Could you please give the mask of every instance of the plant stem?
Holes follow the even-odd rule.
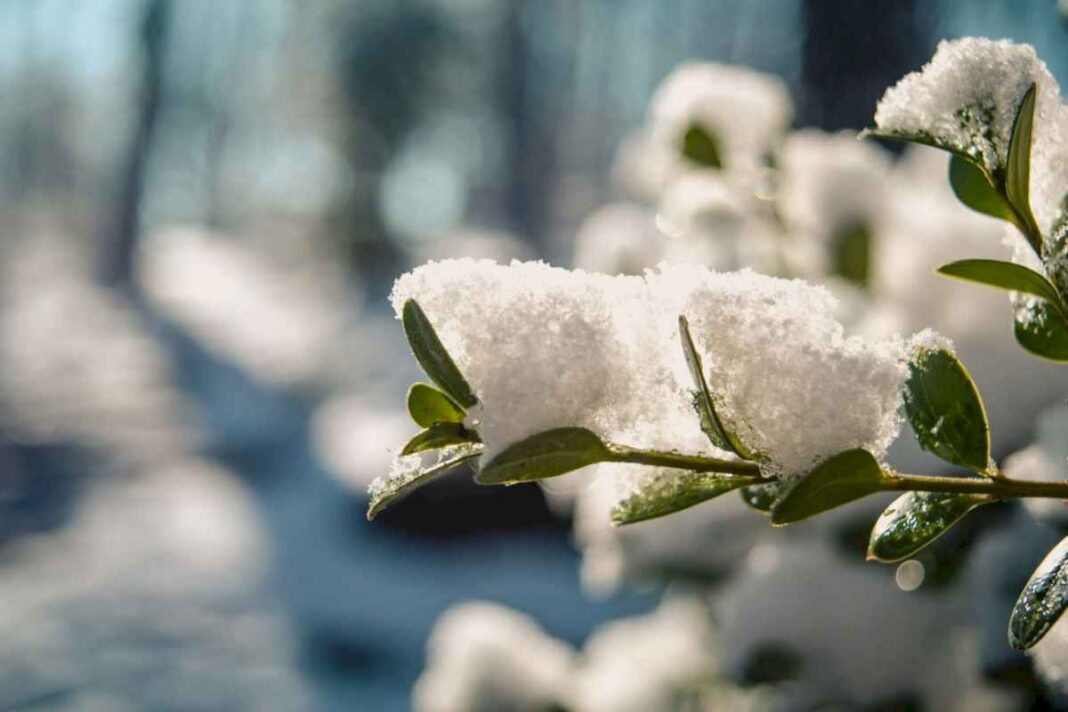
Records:
[[[662,451],[644,450],[609,443],[608,447],[612,455],[609,461],[682,469],[699,472],[715,472],[751,476],[760,480],[754,484],[774,481],[773,478],[767,478],[762,475],[757,463],[739,460],[726,460],[698,455],[692,455],[671,451]]]
[[[1068,482],[1034,481],[1003,478],[994,479],[971,477],[951,477],[920,475],[904,475],[889,473],[890,484],[885,489],[893,491],[917,491],[991,495],[999,499],[1025,498],[1045,498],[1068,499]]]
[[[1029,498],[1051,498],[1068,500],[1068,481],[1058,482],[1021,480],[1003,477],[957,477],[905,474],[887,472],[884,490],[889,491],[915,491],[989,495],[998,499]],[[698,472],[713,472],[753,477],[753,484],[774,482],[778,479],[762,476],[758,463],[739,460],[726,460],[712,457],[668,451],[645,450],[610,443],[608,447],[612,455],[609,461],[681,469]]]

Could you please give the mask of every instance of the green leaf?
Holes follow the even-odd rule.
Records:
[[[1008,635],[1010,644],[1021,651],[1036,645],[1060,617],[1068,605],[1068,538],[1064,538],[1055,548],[1050,551],[1035,571],[1023,589],[1013,608],[1009,623]]]
[[[763,513],[770,513],[775,502],[789,483],[785,481],[780,481],[763,484],[759,484],[743,487],[739,492],[743,501],[752,508]]]
[[[858,222],[840,231],[833,241],[833,268],[834,272],[850,282],[862,288],[868,288],[870,280],[872,239],[871,233],[867,225]]]
[[[539,433],[507,447],[482,467],[475,480],[482,484],[506,484],[543,479],[556,476],[593,464],[611,459],[612,453],[597,435],[587,429],[575,427],[563,427]]]
[[[1020,218],[1025,236],[1041,257],[1042,236],[1030,206],[1029,193],[1033,119],[1037,94],[1036,85],[1032,84],[1023,97],[1015,118],[1009,145],[1005,179],[1005,192],[1009,203]]]
[[[783,525],[799,521],[885,489],[890,482],[875,459],[867,450],[859,448],[845,451],[833,456],[793,483],[773,505],[771,511],[771,522],[775,525]]]
[[[1007,200],[998,190],[988,172],[972,160],[955,153],[951,158],[949,166],[949,180],[955,194],[962,203],[976,211],[1001,219],[1016,223],[1017,217]]]
[[[1046,300],[1056,307],[1061,309],[1061,298],[1054,285],[1043,275],[1038,272],[1019,264],[991,259],[966,259],[943,265],[936,270],[941,274],[1006,290],[1030,294]]]
[[[719,169],[723,167],[718,146],[714,136],[705,128],[699,124],[695,123],[689,126],[684,135],[681,142],[681,151],[685,157],[698,164],[705,167]]]
[[[478,403],[471,388],[449,355],[422,309],[415,300],[410,299],[404,305],[402,311],[402,322],[411,350],[424,371],[434,383],[463,407],[469,408]]]
[[[910,374],[905,386],[904,398],[906,414],[922,448],[951,463],[985,474],[990,463],[990,434],[984,407],[977,389],[968,371],[955,355],[944,349],[920,349],[911,359],[909,365]]]
[[[1031,353],[1044,358],[1059,362],[1068,362],[1068,323],[1058,310],[1047,302],[1027,299],[1017,304],[1015,308],[1014,329],[1017,342]]]
[[[400,454],[404,456],[428,450],[439,449],[446,446],[467,443],[476,443],[480,442],[477,434],[467,429],[461,423],[439,422],[430,426],[417,434],[405,445]]]
[[[941,141],[932,135],[918,132],[912,133],[889,131],[877,128],[865,128],[858,134],[858,138],[865,139],[870,137],[892,141],[918,144],[946,151],[952,154],[971,160],[970,156],[962,150]]]
[[[742,443],[718,416],[711,393],[704,376],[702,360],[693,342],[686,317],[680,315],[678,321],[680,337],[686,361],[696,388],[693,394],[693,405],[699,416],[701,428],[716,447],[734,453],[747,460],[754,460],[757,456]]]
[[[460,445],[443,452],[439,460],[431,465],[423,466],[418,455],[409,457],[400,469],[395,469],[388,477],[376,479],[369,488],[370,499],[366,516],[368,520],[372,520],[382,511],[415,489],[435,478],[445,474],[464,464],[477,458],[481,453],[482,447],[476,444]]]
[[[897,499],[881,514],[871,533],[868,550],[868,559],[890,563],[909,558],[938,538],[974,508],[992,500],[988,496],[978,495],[929,492],[908,492]]]
[[[462,423],[466,412],[451,398],[446,394],[424,383],[415,383],[409,389],[407,399],[407,406],[409,413],[417,425],[428,428],[437,423]]]
[[[704,473],[685,471],[669,471],[651,477],[641,482],[633,492],[614,506],[611,513],[611,519],[616,525],[628,524],[672,514],[721,495],[732,490],[757,482],[759,478],[713,473]]]

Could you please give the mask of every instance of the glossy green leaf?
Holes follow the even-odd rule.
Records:
[[[873,456],[865,450],[859,448],[841,452],[822,463],[809,473],[796,480],[775,502],[771,510],[771,522],[777,526],[802,520],[885,489],[890,482]]]
[[[402,456],[459,444],[480,442],[477,434],[467,429],[461,423],[439,422],[428,427],[411,438],[401,451]]]
[[[978,212],[1015,223],[1017,218],[1006,198],[998,191],[987,171],[973,161],[958,154],[953,154],[949,166],[949,182],[955,194],[962,203]]]
[[[695,123],[688,127],[682,139],[681,151],[684,156],[694,162],[704,167],[718,169],[722,168],[721,154],[715,138],[705,127]]]
[[[616,525],[628,524],[668,515],[712,499],[732,490],[757,482],[757,478],[716,473],[704,473],[684,471],[669,471],[648,478],[639,484],[633,492],[614,506],[611,513],[611,519]]]
[[[945,349],[921,349],[913,356],[909,364],[910,374],[905,386],[904,400],[906,414],[922,448],[951,463],[971,469],[981,474],[986,473],[990,460],[990,434],[984,407],[977,389],[968,371],[955,355]]]
[[[775,502],[789,483],[785,481],[746,486],[739,490],[742,500],[753,509],[766,514],[770,513]]]
[[[693,394],[693,405],[699,416],[701,428],[716,447],[734,453],[747,460],[753,460],[757,458],[724,423],[718,416],[712,396],[704,376],[702,359],[697,351],[691,335],[686,317],[680,315],[678,321],[680,338],[686,361],[696,388]]]
[[[897,499],[881,514],[871,533],[868,550],[868,559],[891,563],[911,557],[938,538],[974,508],[993,500],[985,495],[979,495],[927,492],[908,492]]]
[[[404,305],[402,311],[402,322],[411,350],[424,371],[434,383],[463,407],[469,408],[478,403],[471,388],[451,358],[422,309],[415,300],[408,300]]]
[[[1006,290],[1026,293],[1043,298],[1059,308],[1061,304],[1061,298],[1054,285],[1042,274],[1020,264],[990,259],[966,259],[947,264],[937,268],[940,274]]]
[[[1015,307],[1014,332],[1018,343],[1031,353],[1047,359],[1059,362],[1068,362],[1068,323],[1058,310],[1045,301],[1024,300]]]
[[[543,479],[560,475],[593,464],[611,459],[612,453],[597,435],[587,429],[575,427],[564,427],[543,432],[522,440],[506,448],[484,465],[475,480],[483,484],[506,484]]]
[[[872,241],[871,231],[865,223],[854,223],[841,231],[834,237],[832,251],[832,263],[834,273],[861,288],[868,288],[870,280]]]
[[[425,428],[429,428],[437,423],[462,423],[466,412],[451,398],[446,394],[424,383],[415,383],[409,389],[407,399],[407,407],[410,415],[415,423]]]
[[[1032,84],[1022,99],[1015,118],[1009,145],[1005,178],[1005,193],[1009,203],[1020,218],[1025,236],[1041,256],[1041,233],[1030,206],[1030,198],[1029,194],[1033,120],[1036,100],[1036,85]]]
[[[1038,643],[1059,618],[1068,606],[1068,538],[1064,538],[1055,548],[1050,551],[1032,575],[1015,603],[1010,619],[1008,633],[1010,645],[1020,650],[1026,650]]]
[[[476,444],[465,444],[442,451],[440,458],[437,462],[424,466],[416,455],[411,458],[412,462],[403,469],[396,470],[387,477],[376,480],[369,489],[370,500],[366,517],[371,521],[382,511],[415,489],[440,476],[476,459],[481,454],[481,446]]]

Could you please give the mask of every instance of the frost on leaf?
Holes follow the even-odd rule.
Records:
[[[655,518],[674,513],[714,498],[733,490],[756,482],[755,478],[715,473],[702,473],[665,469],[651,476],[642,478],[628,495],[615,504],[610,514],[614,524],[627,524]]]
[[[435,457],[421,454],[406,455],[395,459],[390,473],[384,477],[379,477],[372,481],[368,488],[369,501],[367,519],[372,519],[389,506],[410,492],[434,478],[447,473],[458,466],[476,459],[481,452],[481,446],[477,444],[462,444],[441,449]]]

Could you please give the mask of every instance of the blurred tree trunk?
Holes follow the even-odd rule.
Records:
[[[537,117],[529,105],[529,48],[523,22],[525,0],[517,0],[508,6],[504,27],[503,57],[499,77],[499,90],[507,134],[506,151],[508,156],[505,195],[505,209],[516,233],[542,248],[542,222],[540,218],[544,215],[546,192],[545,179],[551,152],[548,145],[539,141]]]
[[[886,89],[908,72],[919,68],[930,56],[934,48],[932,7],[918,0],[870,0],[860,3],[850,0],[803,0],[802,86],[804,99],[799,109],[799,125],[820,127],[825,130],[858,129],[871,125],[876,103]]]
[[[133,136],[119,180],[117,195],[111,214],[105,216],[98,269],[100,280],[108,285],[126,287],[131,282],[135,247],[139,235],[141,212],[144,194],[146,170],[157,125],[163,96],[164,64],[166,38],[170,16],[170,0],[147,0],[145,13],[141,28],[143,55],[143,76],[140,92],[139,112]]]

